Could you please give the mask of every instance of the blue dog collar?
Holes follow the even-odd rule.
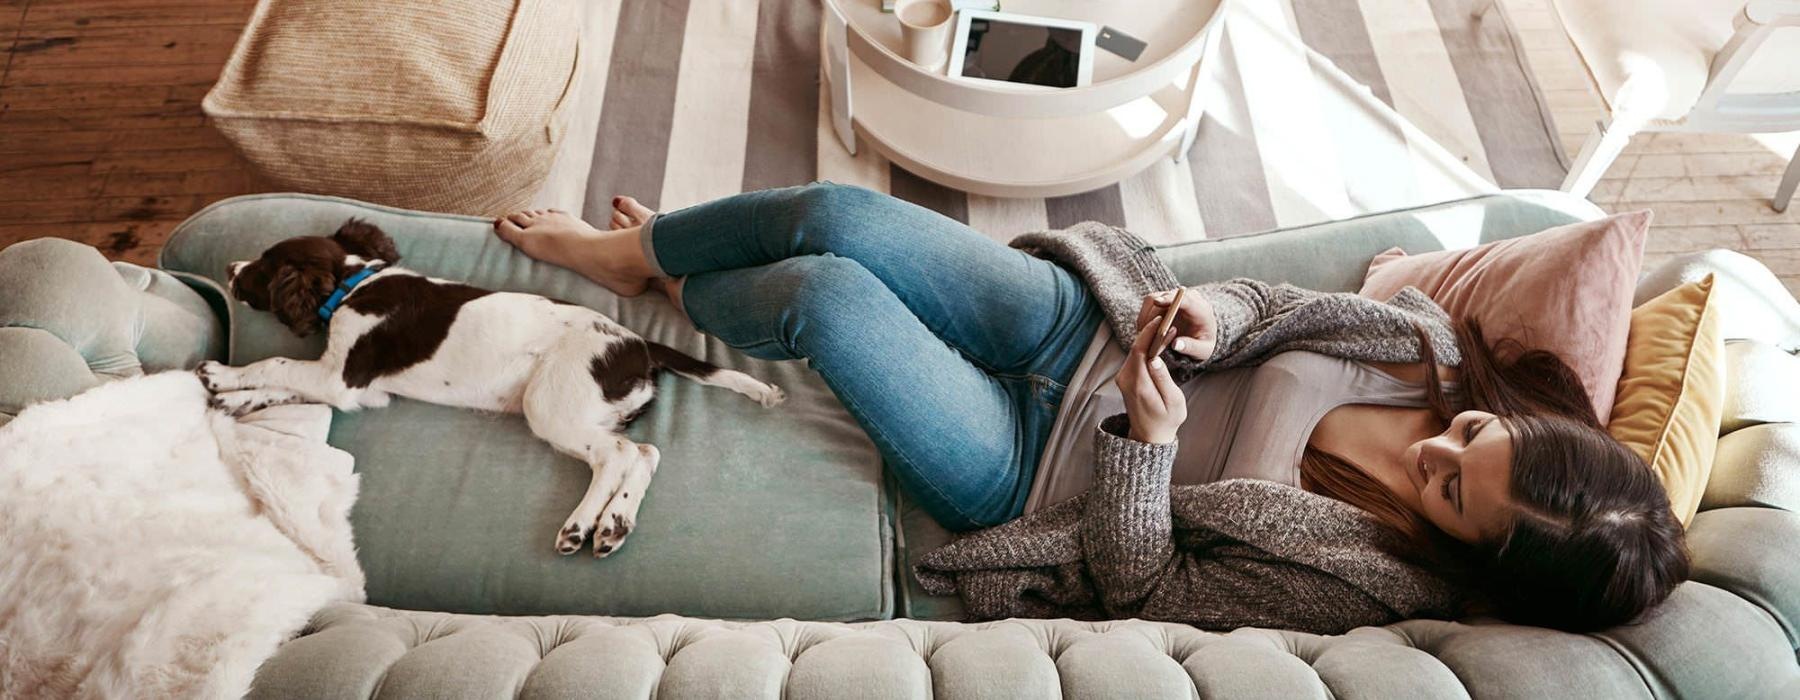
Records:
[[[322,320],[329,322],[335,312],[347,296],[355,287],[380,270],[381,266],[371,265],[365,267],[342,281],[318,310],[318,314]]]

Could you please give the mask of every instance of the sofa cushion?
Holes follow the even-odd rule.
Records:
[[[575,0],[261,0],[216,83],[202,103],[210,120],[263,174],[281,187],[345,195],[399,206],[496,216],[527,204],[548,173],[561,129],[561,107],[576,86],[580,6]]]
[[[1717,452],[1700,506],[1701,511],[1742,506],[1764,507],[1800,511],[1800,448],[1800,425],[1792,423],[1770,423],[1745,428],[1719,438]]]
[[[206,299],[170,274],[125,263],[110,263],[92,247],[61,239],[43,238],[21,242],[0,251],[0,360],[0,424],[33,402],[65,398],[107,380],[163,370],[193,367],[202,360],[224,357],[225,340],[222,325]]]
[[[1641,456],[1661,478],[1674,512],[1684,525],[1691,521],[1705,492],[1717,447],[1726,386],[1724,345],[1720,337],[1717,305],[1710,303],[1714,277],[1683,285],[1632,310],[1625,365],[1612,418],[1606,428],[1614,438]]]
[[[1800,540],[1800,513],[1778,507],[1722,507],[1705,510],[1696,516],[1688,531],[1688,543],[1692,556],[1692,580],[1729,591],[1766,612],[1785,635],[1789,649],[1800,649],[1800,569],[1794,566],[1793,543]]]
[[[392,234],[408,268],[493,289],[539,293],[593,307],[647,337],[783,386],[791,399],[777,410],[765,409],[737,394],[665,375],[658,398],[628,432],[632,439],[657,445],[664,456],[629,543],[606,560],[555,554],[553,537],[587,486],[590,470],[532,437],[521,417],[473,412],[397,399],[388,407],[335,416],[330,441],[356,456],[363,489],[352,517],[371,602],[405,608],[487,613],[683,614],[735,618],[870,619],[891,615],[890,529],[875,448],[815,374],[800,363],[755,361],[699,334],[661,297],[620,298],[566,270],[532,262],[493,236],[487,219],[412,212],[305,194],[232,198],[207,208],[179,227],[162,253],[162,266],[221,281],[227,263],[254,257],[269,245],[291,236],[329,234],[348,217],[364,217]],[[270,315],[233,303],[230,358],[237,365],[272,356],[317,357],[323,338],[296,339]]]

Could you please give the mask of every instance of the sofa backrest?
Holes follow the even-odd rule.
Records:
[[[1237,237],[1204,240],[1159,248],[1159,256],[1185,285],[1245,277],[1330,292],[1354,292],[1360,289],[1370,261],[1379,253],[1396,246],[1411,254],[1463,248],[1533,233],[1555,225],[1602,217],[1605,213],[1587,201],[1557,192],[1521,190],[1455,201]]]

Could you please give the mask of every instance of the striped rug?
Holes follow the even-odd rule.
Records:
[[[826,180],[867,186],[937,210],[1001,241],[1029,231],[1094,220],[1121,225],[1154,242],[1169,243],[1312,223],[1509,188],[1556,186],[1566,169],[1553,126],[1501,7],[1487,0],[1226,0],[1221,50],[1205,68],[1205,117],[1186,161],[1161,160],[1140,175],[1094,192],[1046,199],[998,199],[947,189],[910,174],[865,148],[852,158],[833,137],[819,78],[819,6],[816,0],[599,0],[589,3],[583,44],[584,71],[561,154],[538,204],[582,212],[589,221],[606,221],[611,195],[631,194],[657,210],[676,208],[747,190]]]

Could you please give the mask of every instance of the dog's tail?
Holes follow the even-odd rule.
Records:
[[[784,392],[774,385],[762,382],[744,373],[722,368],[664,345],[646,340],[651,363],[653,367],[670,371],[678,375],[705,385],[722,387],[744,395],[767,407],[772,407],[781,403],[785,398]]]

